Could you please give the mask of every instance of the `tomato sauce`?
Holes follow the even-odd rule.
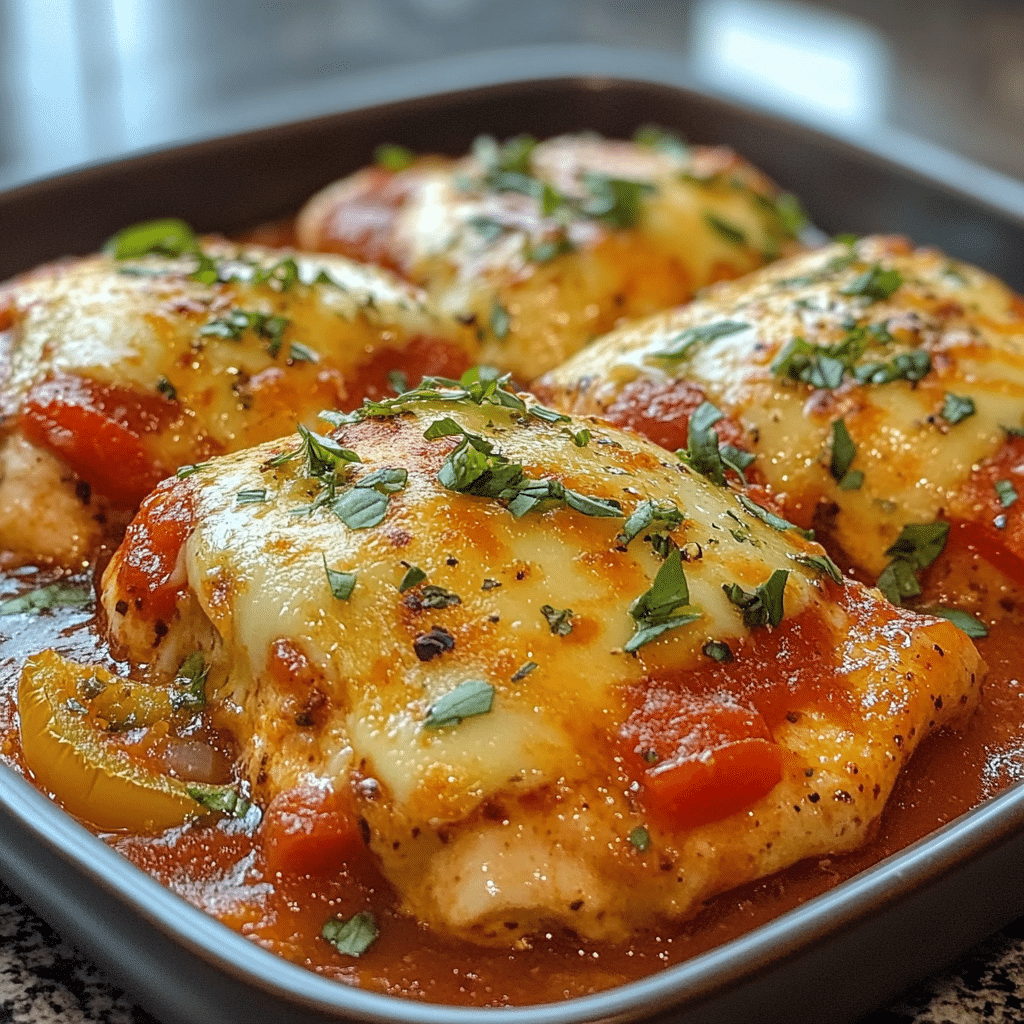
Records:
[[[439,939],[400,912],[393,892],[366,856],[347,856],[362,844],[344,799],[328,791],[286,792],[265,809],[236,819],[212,815],[157,836],[105,835],[104,840],[175,892],[269,950],[324,976],[406,998],[464,1005],[520,1005],[576,997],[628,982],[692,957],[760,925],[900,849],[1024,777],[1024,676],[1019,667],[1019,639],[1024,629],[1024,593],[1003,585],[1005,615],[977,645],[989,667],[980,707],[959,733],[941,732],[924,741],[900,779],[873,839],[855,854],[810,859],[776,875],[718,896],[686,924],[651,929],[629,944],[610,946],[581,941],[568,933],[540,936],[528,950],[499,950]],[[74,659],[122,669],[97,637],[91,609],[64,608],[34,616],[13,615],[0,618],[0,760],[28,774],[21,761],[15,695],[21,665],[28,654],[51,645]],[[342,956],[319,936],[324,922],[332,916],[347,918],[366,909],[375,913],[381,936],[359,959]],[[18,570],[0,578],[0,599],[58,579],[53,573]],[[814,644],[812,623],[804,639],[796,638],[788,655],[796,666],[804,642]],[[282,671],[302,673],[281,651]],[[762,718],[771,723],[779,710],[766,705]]]

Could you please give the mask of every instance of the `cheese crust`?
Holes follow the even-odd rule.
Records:
[[[770,486],[794,523],[815,527],[832,554],[873,581],[890,564],[892,548],[906,526],[945,521],[970,523],[1018,561],[1024,556],[1015,499],[998,503],[993,478],[1019,479],[1021,458],[1005,458],[1001,472],[988,474],[984,499],[973,482],[1024,425],[1024,308],[1019,297],[991,275],[932,250],[914,249],[900,238],[873,237],[779,262],[740,281],[716,287],[695,303],[613,332],[547,376],[537,392],[559,407],[580,413],[597,413],[686,445],[686,417],[673,412],[673,398],[687,388],[716,405],[734,426],[741,446],[756,454],[753,472]],[[838,457],[837,429],[844,427],[852,443],[853,461]],[[646,404],[648,419],[637,413],[638,402]]]
[[[402,399],[342,422],[318,450],[288,438],[220,459],[184,480],[167,481],[146,502],[103,576],[102,602],[113,639],[153,679],[170,678],[183,659],[199,649],[209,668],[207,690],[215,723],[236,737],[246,775],[261,803],[298,787],[323,787],[349,793],[373,854],[409,912],[439,932],[489,945],[522,944],[544,929],[565,927],[585,938],[619,940],[660,920],[687,918],[710,896],[810,856],[853,849],[865,840],[906,760],[925,735],[970,710],[977,697],[980,665],[972,644],[950,623],[896,609],[857,582],[835,580],[820,548],[733,488],[712,485],[662,449],[602,423],[439,394]],[[284,648],[304,667],[292,677],[274,668]],[[346,450],[329,474],[316,461],[326,451]],[[739,781],[752,771],[764,780],[747,793]],[[170,521],[180,526],[174,545],[161,548]]]
[[[683,302],[708,283],[741,275],[786,252],[796,251],[792,220],[784,216],[789,202],[761,172],[726,148],[691,147],[663,138],[647,144],[607,140],[591,134],[556,137],[536,144],[520,137],[498,146],[490,139],[478,140],[472,154],[460,159],[422,157],[397,173],[373,166],[335,183],[309,200],[295,226],[301,248],[336,251],[391,267],[426,289],[446,312],[472,323],[482,340],[482,361],[513,373],[524,384],[553,367],[623,319],[634,318]]]
[[[118,259],[99,255],[44,267],[0,288],[0,332],[4,350],[0,429],[0,547],[9,559],[77,564],[90,558],[105,537],[119,538],[126,516],[158,481],[181,466],[274,437],[293,429],[296,420],[312,422],[323,407],[352,408],[369,394],[378,397],[388,389],[387,372],[457,375],[478,358],[476,342],[463,326],[432,310],[420,291],[386,272],[335,256],[314,256],[211,241],[204,244],[205,267],[194,256]],[[59,508],[60,526],[48,515],[24,518],[24,508]]]

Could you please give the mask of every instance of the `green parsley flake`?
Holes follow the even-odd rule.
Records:
[[[625,547],[636,537],[655,524],[674,530],[680,526],[685,516],[672,501],[657,502],[652,500],[642,501],[625,522],[621,531],[616,537],[616,541]]]
[[[732,651],[728,644],[722,641],[709,640],[702,646],[702,653],[713,660],[720,663],[729,663],[734,661],[734,656]]]
[[[858,489],[863,480],[863,472],[848,482],[848,478],[852,477],[850,467],[856,456],[856,447],[846,426],[844,419],[840,418],[832,423],[832,446],[830,464],[830,472],[834,479],[838,481],[841,488],[845,490]]]
[[[330,918],[322,927],[321,936],[339,952],[350,957],[358,958],[375,942],[379,934],[379,930],[373,915],[368,912],[361,912],[346,920],[335,917]]]
[[[353,572],[348,572],[332,569],[327,564],[326,555],[322,555],[325,572],[332,595],[339,600],[348,600],[351,596],[357,581],[357,574]]]
[[[984,623],[975,617],[961,610],[938,606],[914,609],[923,614],[928,614],[948,620],[968,636],[974,639],[980,639],[988,636],[988,630]]]
[[[210,668],[206,663],[202,652],[198,650],[188,655],[179,667],[173,682],[173,688],[170,699],[172,708],[179,713],[196,714],[206,706],[206,683]]]
[[[566,636],[571,632],[573,627],[572,618],[573,614],[572,609],[556,609],[550,605],[546,604],[540,607],[540,612],[547,622],[553,635]]]
[[[245,816],[251,807],[251,801],[244,797],[235,786],[188,783],[185,788],[189,796],[201,805],[211,811],[222,813],[235,818],[241,818]]]
[[[880,263],[876,263],[839,292],[848,296],[863,296],[875,301],[887,300],[904,282],[899,271],[895,269],[883,270]]]
[[[1001,479],[994,482],[994,487],[1002,507],[1007,508],[1011,507],[1018,500],[1019,496],[1011,480],[1007,479]]]
[[[691,415],[688,424],[687,448],[678,450],[676,455],[694,470],[720,486],[726,483],[725,471],[730,468],[745,482],[744,470],[755,460],[754,454],[737,448],[729,444],[720,444],[717,432],[711,427],[725,415],[711,403],[705,400]]]
[[[957,424],[975,414],[976,410],[975,403],[970,397],[960,396],[947,392],[944,397],[943,406],[941,412],[942,417],[951,425]]]
[[[401,594],[423,582],[427,577],[427,573],[423,570],[416,566],[410,565],[399,584],[398,589]]]
[[[57,582],[31,590],[19,596],[0,601],[0,616],[13,614],[36,613],[60,607],[86,607],[93,602],[93,591],[86,583],[69,582]]]
[[[635,632],[623,648],[627,653],[633,653],[642,646],[654,640],[666,632],[694,622],[701,617],[701,610],[691,605],[688,586],[682,566],[679,548],[674,548],[666,557],[650,588],[630,604],[629,613],[636,623]]]
[[[931,358],[929,353],[922,349],[914,349],[897,355],[888,361],[873,362],[856,366],[853,372],[856,379],[863,384],[883,384],[903,379],[912,382],[923,379],[931,370]]]
[[[782,532],[789,530],[793,530],[806,539],[813,540],[814,536],[813,530],[804,530],[759,505],[744,494],[736,494],[737,500],[746,511],[777,531]]]
[[[622,230],[635,227],[640,221],[646,199],[657,191],[652,183],[610,177],[594,173],[584,173],[583,182],[589,193],[580,208],[582,213],[589,217],[600,220],[613,229]]]
[[[175,474],[178,479],[185,479],[199,472],[212,466],[213,462],[207,461],[196,464],[190,464],[179,467]]]
[[[631,830],[628,836],[628,841],[641,853],[645,852],[651,847],[651,838],[648,829],[643,826],[637,826]]]
[[[140,223],[124,228],[106,242],[104,252],[115,259],[122,260],[151,255],[158,255],[174,257],[199,252],[199,242],[192,228],[185,222],[176,218],[165,218]]]
[[[738,321],[724,320],[713,323],[694,327],[683,331],[671,338],[667,343],[667,347],[651,353],[652,358],[680,360],[686,357],[697,347],[750,328],[750,324]]]
[[[750,628],[768,625],[776,627],[780,624],[784,616],[784,591],[789,574],[788,570],[776,569],[765,583],[758,585],[752,593],[744,591],[738,584],[723,584],[723,590],[730,601],[742,610],[744,625]]]
[[[425,608],[439,609],[458,605],[462,603],[459,595],[442,587],[435,585],[426,585],[414,595],[406,599],[406,604],[411,604],[420,609]]]
[[[375,163],[380,167],[391,172],[397,172],[405,169],[412,165],[415,160],[415,153],[406,147],[392,143],[385,143],[376,147],[374,154]]]
[[[491,712],[495,687],[483,680],[469,680],[433,703],[429,708],[423,723],[424,728],[435,729],[459,724],[463,719]]]
[[[236,503],[239,505],[246,505],[267,502],[267,492],[266,488],[240,490],[236,495]]]
[[[790,554],[788,557],[800,564],[813,569],[817,572],[827,576],[839,585],[845,583],[844,578],[839,568],[828,555],[801,554]]]
[[[922,592],[917,577],[917,573],[932,564],[943,551],[947,541],[950,527],[948,523],[938,521],[931,523],[905,525],[895,543],[884,552],[893,559],[879,576],[876,585],[892,604],[901,604],[904,599],[919,596]]]
[[[704,212],[704,221],[723,239],[735,245],[747,245],[747,237],[744,231],[713,213]]]
[[[515,682],[520,681],[539,667],[538,663],[531,661],[527,661],[510,677],[510,681]]]

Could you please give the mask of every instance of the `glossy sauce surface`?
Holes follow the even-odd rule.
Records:
[[[1003,580],[999,604],[1005,615],[977,645],[989,668],[981,706],[960,734],[941,733],[924,742],[899,782],[875,839],[856,854],[807,860],[792,869],[714,899],[699,916],[682,926],[646,933],[627,946],[585,944],[568,934],[545,936],[530,948],[511,952],[441,941],[414,921],[397,913],[389,886],[364,859],[333,876],[280,877],[269,872],[257,829],[258,811],[236,820],[212,816],[155,837],[103,836],[107,842],[180,895],[268,949],[325,976],[407,998],[472,1005],[513,1005],[557,1000],[606,989],[682,961],[758,926],[905,846],[1024,777],[1024,678],[1014,664],[1024,619],[1024,595]],[[89,608],[0,617],[0,759],[22,771],[16,707],[17,679],[27,654],[51,645],[78,660],[119,667],[96,639]],[[382,936],[359,960],[340,955],[319,936],[322,925],[331,915],[344,918],[369,908],[376,914]],[[3,578],[0,596],[9,596],[49,582],[53,577],[23,570]],[[932,588],[942,588],[940,571]]]

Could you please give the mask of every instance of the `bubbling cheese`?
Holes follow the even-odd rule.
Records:
[[[103,576],[102,601],[113,639],[143,671],[164,679],[197,648],[209,665],[208,693],[214,721],[234,735],[257,800],[319,784],[350,794],[374,855],[408,911],[439,932],[491,945],[523,943],[540,930],[564,926],[587,938],[618,940],[659,920],[686,918],[710,895],[810,856],[849,849],[864,841],[906,759],[927,732],[961,716],[976,700],[979,664],[975,649],[952,624],[894,608],[857,583],[841,580],[816,544],[743,494],[699,477],[667,451],[596,421],[557,417],[500,389],[490,403],[430,389],[341,418],[329,438],[284,439],[219,459],[185,479],[165,482],[144,505]],[[283,645],[309,665],[301,687],[273,667]],[[167,523],[182,527],[169,550]]]

